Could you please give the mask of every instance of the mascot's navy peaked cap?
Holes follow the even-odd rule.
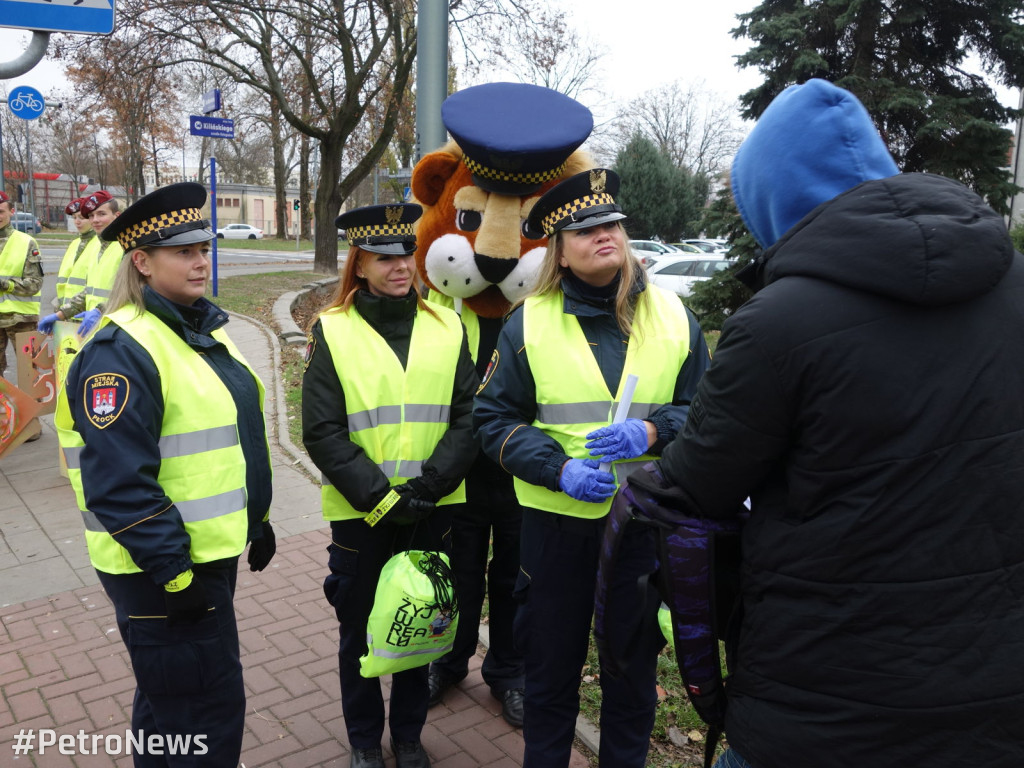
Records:
[[[336,227],[345,230],[349,244],[370,252],[391,255],[409,255],[415,252],[416,240],[413,224],[422,215],[422,208],[417,204],[399,203],[395,204],[366,206],[350,210],[339,215],[335,221]]]
[[[593,128],[593,117],[589,109],[568,96],[544,87],[520,83],[490,83],[464,89],[451,95],[443,102],[441,112],[444,125],[463,152],[463,161],[471,171],[474,184],[487,191],[507,195],[525,195],[533,193],[545,183],[562,175],[569,156],[586,140]]]
[[[203,185],[193,182],[182,182],[159,188],[136,201],[102,231],[101,238],[106,241],[118,241],[125,251],[144,246],[162,246],[185,245],[210,241],[215,237],[208,220],[203,217],[201,210],[207,199],[207,193]]]

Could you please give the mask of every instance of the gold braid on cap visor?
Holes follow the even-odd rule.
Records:
[[[463,161],[472,173],[487,179],[529,184],[543,183],[561,175],[565,169],[568,161],[551,170],[522,173],[501,170],[487,167],[463,154]]]
[[[606,193],[588,195],[572,201],[556,209],[544,217],[541,222],[543,232],[548,236],[552,235],[555,231],[555,226],[566,218],[572,218],[574,214],[601,205],[615,205],[615,200],[611,195]]]
[[[203,221],[201,210],[196,208],[187,208],[165,213],[153,218],[147,219],[127,227],[118,236],[118,241],[125,251],[136,247],[137,243],[145,237],[155,232],[178,225],[193,222],[199,222]]]
[[[352,226],[345,229],[350,242],[359,239],[383,236],[404,237],[414,237],[413,223],[405,223],[396,225],[380,224],[376,224],[364,226]]]

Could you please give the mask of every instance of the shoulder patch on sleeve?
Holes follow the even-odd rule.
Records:
[[[489,381],[493,373],[496,369],[500,360],[500,353],[496,348],[493,352],[487,368],[482,379],[481,383],[478,388],[477,393],[478,394],[483,390]]]
[[[316,338],[311,334],[309,334],[304,356],[304,370],[308,369],[310,363],[316,348]]]
[[[120,374],[104,373],[91,376],[84,382],[84,394],[83,403],[86,417],[91,424],[99,429],[104,429],[114,423],[121,414],[128,402],[130,393],[130,384],[127,378]]]

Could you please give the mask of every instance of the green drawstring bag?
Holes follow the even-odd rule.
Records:
[[[367,654],[360,658],[360,675],[367,679],[426,665],[451,650],[458,623],[458,611],[448,556],[442,552],[411,550],[396,554],[384,565],[377,586],[374,603],[367,624]]]
[[[675,648],[671,614],[669,607],[663,601],[658,612],[658,622],[662,632],[668,644],[674,652]]]

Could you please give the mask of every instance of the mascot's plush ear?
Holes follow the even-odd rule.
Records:
[[[460,159],[445,151],[437,151],[428,154],[421,158],[414,167],[411,186],[413,194],[416,200],[427,205],[436,205],[445,188],[447,181],[456,171],[460,163]]]

